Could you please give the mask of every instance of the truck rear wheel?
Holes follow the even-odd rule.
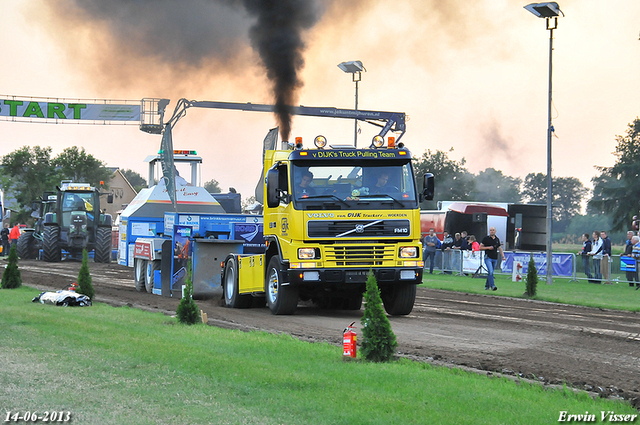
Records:
[[[137,291],[141,292],[145,290],[145,282],[146,264],[146,260],[136,258],[134,261],[134,275],[135,287]]]
[[[22,259],[36,259],[38,255],[38,251],[33,231],[26,231],[20,235],[17,244],[17,252],[18,256]]]
[[[146,270],[144,278],[146,291],[149,293],[153,292],[154,283],[155,271],[161,269],[161,261],[157,260],[153,261],[145,261],[146,265],[145,271]]]
[[[50,226],[45,226],[43,234],[43,257],[44,261],[49,262],[57,262],[61,261],[60,231],[59,226],[55,225],[48,225]]]
[[[413,284],[405,283],[398,284],[398,283],[387,289],[381,294],[385,310],[389,315],[407,315],[411,313],[415,301],[417,285]]]
[[[241,295],[239,292],[239,284],[237,264],[237,259],[232,257],[228,259],[225,265],[224,276],[224,284],[223,288],[225,305],[232,308],[246,308],[250,307],[252,300],[251,295]]]
[[[298,290],[288,285],[283,285],[283,280],[281,266],[280,257],[276,255],[271,258],[268,265],[265,283],[265,291],[267,304],[272,313],[276,315],[289,315],[294,313],[296,309],[298,301]]]
[[[96,238],[94,254],[94,262],[99,263],[110,263],[111,261],[112,233],[111,228],[105,227],[98,227],[96,234]]]

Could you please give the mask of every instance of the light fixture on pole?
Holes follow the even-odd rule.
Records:
[[[346,73],[352,73],[352,81],[355,82],[355,110],[358,111],[358,82],[361,81],[361,72],[366,70],[363,65],[361,61],[353,61],[343,62],[337,65],[340,69]],[[354,147],[357,147],[357,140],[358,120],[356,117],[355,121],[354,140]]]
[[[549,81],[548,104],[547,152],[547,201],[546,234],[546,262],[547,266],[546,283],[551,285],[553,272],[552,251],[552,144],[551,139],[553,131],[552,118],[552,63],[553,41],[553,30],[557,28],[558,17],[565,14],[560,9],[558,3],[554,2],[547,2],[543,3],[532,3],[523,7],[536,16],[546,20],[546,29],[550,31],[549,52]]]

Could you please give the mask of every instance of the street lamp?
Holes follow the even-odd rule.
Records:
[[[363,65],[361,61],[355,61],[343,62],[337,65],[340,69],[346,73],[352,73],[352,81],[355,82],[355,110],[358,111],[358,82],[361,81],[361,72],[366,70]],[[354,134],[354,147],[358,146],[357,145],[357,138],[358,120],[356,117],[355,121]]]
[[[536,16],[546,20],[546,29],[550,31],[549,52],[549,81],[548,104],[547,152],[547,205],[546,230],[547,234],[546,241],[546,260],[547,266],[546,281],[547,285],[552,283],[553,264],[552,261],[552,144],[551,139],[554,129],[552,123],[552,63],[553,41],[553,30],[557,28],[558,15],[563,14],[557,2],[547,2],[543,3],[532,3],[523,7]]]

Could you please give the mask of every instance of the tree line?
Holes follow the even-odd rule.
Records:
[[[109,182],[113,175],[113,169],[106,167],[106,163],[87,153],[83,147],[79,148],[75,146],[64,149],[58,156],[52,156],[52,147],[31,146],[24,146],[2,157],[0,161],[0,188],[12,199],[11,208],[17,211],[12,217],[14,221],[25,223],[30,220],[33,203],[42,198],[44,191],[54,191],[56,186],[60,186],[63,180],[69,180],[80,183],[87,183],[95,187],[100,187],[106,192],[109,188]],[[146,187],[148,182],[138,173],[129,169],[120,170],[137,192]],[[219,183],[215,180],[210,180],[204,184],[205,189],[212,193],[221,193]]]
[[[591,178],[595,188],[591,192],[576,177],[552,177],[553,232],[555,240],[564,239],[577,243],[579,235],[597,230],[610,230],[623,232],[631,228],[632,217],[640,214],[640,186],[637,179],[640,174],[640,119],[636,118],[628,127],[625,135],[616,136],[615,164],[611,167],[596,166],[597,175]],[[492,168],[488,168],[476,174],[471,173],[465,168],[466,162],[465,157],[458,161],[449,157],[451,151],[427,150],[419,157],[414,157],[414,167],[418,182],[422,182],[422,177],[427,171],[435,175],[435,197],[433,201],[426,201],[421,204],[421,209],[437,209],[437,201],[464,201],[547,204],[547,179],[545,173],[530,173],[523,179],[506,175],[502,171]],[[580,214],[582,203],[587,200],[586,214]]]

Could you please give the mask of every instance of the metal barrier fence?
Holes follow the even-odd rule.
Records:
[[[484,265],[484,251],[476,252],[450,249],[446,251],[437,250],[434,256],[433,273],[460,275],[486,275],[486,269]],[[614,255],[609,257],[604,257],[601,261],[601,269],[602,279],[597,283],[626,283],[631,286],[640,284],[638,271],[628,273],[621,269],[621,255]],[[570,260],[571,273],[563,275],[554,274],[554,278],[565,278],[574,281],[587,281],[596,282],[594,275],[593,259],[589,258],[589,270],[592,277],[591,280],[586,274],[582,257],[572,253],[553,253],[555,254],[569,256]],[[512,271],[504,272],[502,268],[502,262],[500,257],[494,274],[511,275]],[[433,257],[425,258],[424,270],[427,274],[431,269],[430,261]],[[532,253],[519,251],[517,255],[529,257]],[[546,270],[542,273],[538,270],[538,276],[545,276]],[[505,251],[505,255],[515,253]],[[539,255],[541,253],[533,253]]]

